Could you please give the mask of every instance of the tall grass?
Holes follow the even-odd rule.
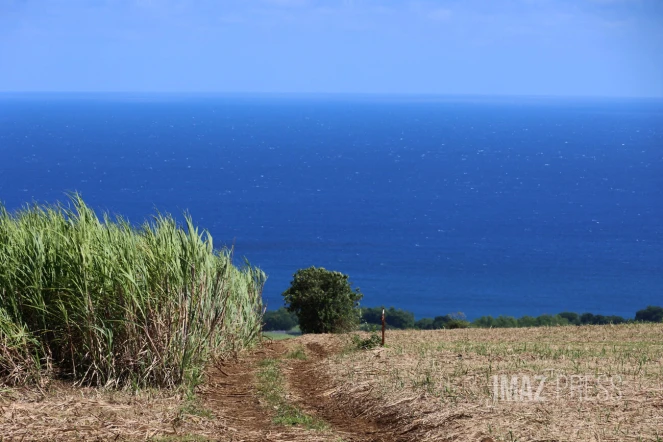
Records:
[[[86,385],[107,386],[172,386],[197,379],[206,361],[236,350],[250,343],[259,335],[262,311],[261,291],[265,280],[264,272],[247,264],[242,268],[234,267],[230,250],[215,251],[210,233],[196,229],[189,216],[181,228],[172,217],[158,214],[140,227],[135,227],[121,217],[111,219],[107,214],[100,220],[76,193],[67,205],[31,205],[11,214],[0,204],[0,382],[18,383],[30,380],[47,369]]]

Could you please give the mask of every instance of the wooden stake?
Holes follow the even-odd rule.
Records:
[[[385,329],[386,325],[385,318],[385,310],[383,306],[382,313],[382,319],[381,317],[382,323],[382,337],[381,346],[384,347],[385,343]]]

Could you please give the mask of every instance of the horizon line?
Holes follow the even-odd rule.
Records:
[[[663,95],[576,95],[554,94],[534,94],[518,93],[508,94],[498,93],[492,94],[470,93],[409,92],[287,92],[251,91],[170,91],[148,90],[144,91],[122,90],[92,90],[80,91],[36,90],[12,91],[0,90],[0,96],[19,95],[85,95],[108,96],[113,95],[120,96],[124,95],[165,96],[235,96],[254,97],[258,96],[273,97],[327,97],[331,98],[356,97],[377,98],[381,97],[398,98],[416,97],[421,98],[466,98],[511,99],[515,98],[528,99],[628,99],[663,100]]]

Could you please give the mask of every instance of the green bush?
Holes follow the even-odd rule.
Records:
[[[274,311],[266,311],[263,317],[264,324],[262,329],[265,331],[287,331],[298,325],[297,316],[293,313],[289,312],[286,308],[282,307]]]
[[[434,318],[423,318],[415,322],[415,328],[423,330],[432,330],[443,329],[446,322],[445,316],[437,316]]]
[[[296,272],[290,287],[283,294],[288,311],[296,314],[302,333],[338,333],[352,330],[358,327],[360,318],[358,304],[363,296],[358,288],[353,290],[348,276],[339,272],[329,271],[323,268],[310,267],[306,269],[301,269]]]
[[[569,324],[575,325],[579,325],[581,324],[580,320],[580,316],[577,313],[573,312],[561,312],[563,313],[559,313],[559,316],[566,319],[567,320]]]
[[[495,320],[495,322],[494,327],[499,328],[507,328],[518,327],[518,323],[516,319],[512,316],[508,316],[500,315]]]
[[[444,322],[443,327],[446,329],[453,329],[468,328],[470,325],[469,321],[466,320],[466,315],[462,312],[458,312],[454,313],[447,314],[444,318]]]
[[[470,324],[469,322],[464,320],[452,319],[445,324],[444,328],[447,329],[460,329],[467,328],[471,325]]]
[[[663,322],[663,307],[653,306],[648,306],[646,309],[640,310],[636,312],[635,320],[645,322]]]
[[[385,313],[386,317],[385,321],[388,328],[401,329],[410,329],[415,327],[414,313],[400,309],[395,309],[393,306],[388,309],[385,309]],[[361,308],[361,319],[363,323],[372,324],[381,326],[382,311],[382,307]]]
[[[470,324],[466,319],[464,313],[460,312],[455,313],[451,313],[443,316],[437,316],[433,319],[429,318],[423,318],[415,322],[414,327],[418,329],[426,330],[469,328]]]
[[[595,315],[591,313],[585,313],[580,316],[580,324],[585,325],[598,325],[615,324],[619,324],[627,322],[624,318],[619,316],[613,315],[609,316],[599,315]]]
[[[429,330],[434,328],[434,322],[432,318],[423,318],[421,319],[416,321],[414,325],[415,330],[416,329],[425,330]]]
[[[495,320],[492,316],[488,315],[489,316],[484,316],[480,317],[473,321],[472,325],[475,327],[482,328],[494,328],[495,326]]]
[[[531,316],[525,315],[517,320],[518,324],[518,327],[535,327],[540,325],[540,320],[539,322],[537,318]]]
[[[354,349],[361,350],[371,349],[377,347],[381,345],[381,337],[373,332],[368,338],[364,339],[357,335],[352,335],[352,344]]]

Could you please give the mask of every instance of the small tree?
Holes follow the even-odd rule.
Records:
[[[569,324],[578,325],[582,324],[581,323],[580,317],[577,313],[573,312],[561,312],[563,313],[559,313],[559,316],[568,320]]]
[[[306,269],[301,269],[296,272],[290,287],[283,294],[287,309],[297,315],[301,331],[305,333],[337,333],[351,330],[357,327],[359,323],[358,303],[363,296],[358,288],[353,290],[348,276],[339,272],[329,271],[323,268],[310,267]]]
[[[663,322],[663,307],[655,306],[648,306],[646,309],[640,310],[636,312],[635,320],[645,322]]]

